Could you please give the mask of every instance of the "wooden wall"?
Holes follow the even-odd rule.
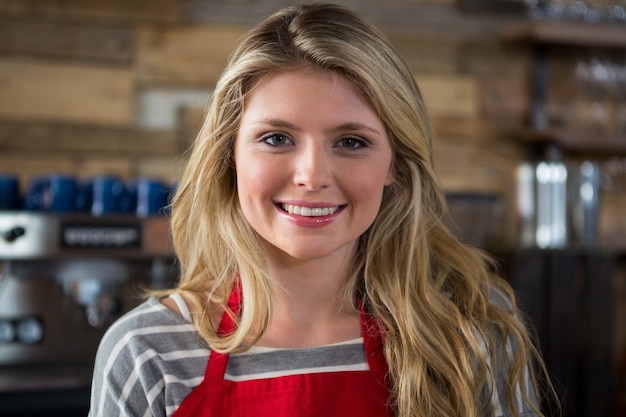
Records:
[[[214,85],[237,38],[257,19],[282,5],[275,1],[214,1],[210,2],[167,0],[145,2],[120,0],[0,1],[0,171],[18,173],[23,181],[38,173],[64,171],[86,176],[102,173],[114,173],[124,177],[155,176],[176,179],[182,166],[179,158],[197,132],[205,100]],[[526,151],[506,136],[506,127],[521,121],[526,107],[528,56],[527,48],[506,46],[497,37],[507,19],[466,16],[459,12],[453,0],[411,1],[343,2],[364,12],[382,26],[411,65],[429,105],[437,134],[437,163],[445,186],[452,190],[498,192],[508,187],[511,169]],[[145,113],[150,111],[150,105],[169,107],[160,121],[174,119],[174,123],[145,122]]]
[[[148,3],[142,0],[0,0],[0,172],[18,173],[23,189],[33,175],[64,171],[84,178],[99,174],[115,174],[127,179],[147,176],[176,181],[184,164],[184,153],[199,129],[207,99],[238,37],[262,17],[290,2],[283,0],[155,0]],[[494,194],[506,200],[504,217],[511,217],[510,195],[515,189],[514,171],[520,162],[532,156],[532,150],[514,139],[511,133],[527,122],[533,51],[529,44],[504,42],[502,35],[508,27],[524,18],[515,14],[466,12],[456,1],[478,3],[474,0],[337,0],[368,16],[386,32],[413,70],[429,108],[436,135],[436,168],[447,191]],[[622,155],[614,166],[622,164],[612,191],[606,195],[600,225],[602,242],[626,248],[626,222],[620,214],[624,203],[626,160]],[[551,59],[553,90],[573,93],[571,77],[576,54],[557,51]],[[516,239],[511,228],[504,227],[497,239]]]

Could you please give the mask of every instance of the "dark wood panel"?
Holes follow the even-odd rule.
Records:
[[[587,400],[586,416],[612,416],[616,412],[613,399],[618,395],[614,381],[617,379],[617,371],[614,363],[616,356],[614,349],[614,321],[615,303],[613,278],[616,262],[615,257],[604,254],[589,254],[586,259],[585,268],[587,278],[586,287],[587,299],[586,312],[587,320],[588,360],[586,364],[584,384]]]
[[[544,258],[547,265],[548,301],[548,339],[546,356],[547,366],[556,378],[556,382],[563,392],[564,400],[564,410],[566,416],[585,416],[581,413],[584,403],[581,386],[581,370],[579,364],[582,358],[582,351],[584,339],[581,320],[583,312],[580,301],[581,291],[581,276],[578,269],[578,259],[573,253],[557,251]]]
[[[222,25],[208,26],[199,25],[195,27],[165,27],[143,26],[138,27],[136,37],[136,77],[139,84],[146,85],[201,85],[214,86],[227,63],[228,58],[238,40],[245,32],[247,28],[236,26],[226,26]]]
[[[545,316],[546,295],[544,277],[544,270],[543,259],[538,252],[526,251],[512,258],[512,263],[508,271],[509,279],[519,298],[520,307],[529,320],[538,336],[540,348],[545,349],[545,345],[547,340]]]
[[[174,131],[149,131],[130,128],[109,128],[53,124],[14,123],[0,122],[0,153],[7,152],[22,152],[26,154],[48,154],[52,152],[89,154],[100,154],[104,152],[146,155],[178,155],[184,148],[185,144],[179,143],[178,132]]]
[[[609,47],[622,48],[626,47],[626,27],[618,25],[596,25],[571,22],[566,22],[544,21],[542,22],[525,22],[509,26],[504,32],[504,38],[508,40],[519,40],[532,41],[540,43],[579,46],[602,47]]]
[[[563,415],[567,417],[614,417],[619,399],[616,386],[618,365],[615,349],[615,292],[616,253],[601,251],[566,250],[525,250],[501,256],[507,267],[505,272],[518,295],[522,309],[526,311],[537,331],[547,367],[558,393],[562,398]]]
[[[126,66],[92,65],[67,61],[59,62],[36,60],[20,57],[0,59],[0,83],[2,90],[0,97],[0,117],[4,119],[18,120],[26,122],[33,121],[47,121],[81,123],[92,123],[107,126],[131,126],[133,122],[134,99],[135,95],[134,82],[134,75],[131,68]]]
[[[626,153],[626,141],[623,135],[618,134],[594,135],[590,140],[590,135],[580,130],[569,129],[567,130],[554,129],[536,130],[538,129],[521,129],[513,133],[516,138],[528,144],[548,144],[555,143],[565,150],[572,152],[611,154],[619,154]]]
[[[45,0],[0,0],[0,16],[46,19],[57,21],[74,21],[78,20],[94,22],[130,21],[178,22],[186,7],[183,1],[177,0],[152,0],[148,2],[144,0],[59,0],[55,1]]]
[[[62,58],[73,58],[102,60],[125,64],[130,63],[133,56],[133,31],[128,27],[111,27],[62,24],[42,21],[14,19],[0,19],[0,52],[5,53]]]

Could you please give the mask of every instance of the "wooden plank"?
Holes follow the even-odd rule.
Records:
[[[75,168],[73,172],[76,176],[82,179],[86,179],[101,175],[112,175],[126,180],[136,178],[136,173],[135,166],[136,160],[128,156],[107,156],[100,155],[98,156],[92,155],[87,157],[82,158],[75,160]]]
[[[513,175],[521,160],[514,155],[505,153],[505,150],[493,149],[483,148],[475,143],[467,141],[457,141],[452,144],[440,145],[436,145],[435,156],[435,166],[437,170],[443,170],[447,169],[451,171],[478,170],[483,170],[492,176],[500,176],[502,181],[510,179],[508,177]],[[472,178],[467,178],[468,182],[477,180]]]
[[[133,55],[133,32],[129,27],[117,26],[89,26],[73,24],[62,24],[43,21],[29,20],[0,19],[0,52],[5,53],[51,57],[88,59],[101,60],[125,64],[130,63]]]
[[[104,154],[157,155],[175,156],[183,151],[185,145],[180,144],[177,131],[149,131],[130,128],[108,128],[55,124],[15,123],[0,123],[0,153],[8,152],[30,154],[48,154],[52,153],[73,154]]]
[[[222,72],[237,41],[245,32],[248,28],[233,26],[190,26],[173,28],[159,27],[143,27],[137,30],[137,77],[139,84],[164,85],[172,84],[181,85],[204,85],[213,86]]]
[[[622,48],[626,46],[626,27],[618,25],[596,25],[571,22],[556,22],[545,21],[541,22],[526,22],[515,24],[505,28],[503,35],[504,39],[513,41],[522,40],[531,41],[541,43],[566,45],[583,46],[611,47]]]
[[[454,58],[460,71],[473,74],[482,78],[484,82],[489,82],[493,76],[496,79],[505,79],[511,82],[518,83],[521,81],[527,81],[532,60],[531,49],[523,45],[513,45],[504,43],[499,39],[489,39],[491,40],[470,41],[460,42],[457,56]]]
[[[610,155],[616,154],[620,155],[626,153],[626,142],[623,138],[623,134],[597,134],[591,137],[585,132],[578,129],[571,128],[565,129],[548,129],[540,130],[529,128],[519,129],[516,133],[517,138],[529,144],[537,143],[541,144],[556,143],[565,150],[573,152],[591,153],[592,152]]]
[[[416,73],[414,76],[421,90],[424,100],[431,115],[435,116],[444,115],[449,117],[466,118],[477,118],[480,106],[478,81],[474,77],[467,75],[461,75],[453,76]]]
[[[133,74],[131,68],[101,67],[35,62],[22,59],[0,59],[0,118],[19,120],[35,120],[66,121],[78,123],[90,123],[117,126],[129,126],[133,120],[133,97],[134,89]]]
[[[41,0],[0,0],[0,15],[6,16],[31,18],[33,16],[60,21],[65,20],[78,20],[96,22],[125,21],[142,21],[171,22],[180,21],[185,13],[186,5],[178,0],[151,0],[148,4],[143,0],[61,0],[57,1]]]
[[[450,39],[431,36],[418,36],[414,35],[389,33],[388,38],[412,70],[416,73],[421,73],[448,74],[452,75],[459,72],[458,57],[463,46],[462,42],[456,39]]]
[[[435,168],[446,190],[451,191],[459,191],[489,193],[496,193],[505,196],[513,182],[514,171],[523,156],[521,148],[511,142],[507,143],[503,141],[479,142],[466,139],[453,140],[449,139],[437,139],[435,143],[434,159],[435,163]]]
[[[184,169],[187,161],[183,155],[179,157],[173,158],[162,157],[160,158],[143,158],[135,161],[134,171],[137,178],[156,178],[171,182],[175,182],[181,178]]]
[[[473,140],[477,142],[488,142],[495,141],[508,136],[508,132],[497,126],[495,122],[491,119],[479,116],[474,118],[452,116],[444,114],[430,114],[431,123],[433,128],[434,135],[436,139],[443,138],[465,138]]]
[[[475,168],[458,169],[454,170],[448,169],[437,169],[438,176],[443,187],[447,192],[472,193],[499,194],[502,195],[506,190],[508,182],[500,176],[494,175],[493,171],[486,169],[473,167]]]

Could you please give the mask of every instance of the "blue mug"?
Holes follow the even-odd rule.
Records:
[[[137,199],[138,191],[137,186],[135,182],[130,182],[125,184],[125,191],[120,201],[120,212],[125,213],[134,213],[137,208]]]
[[[77,211],[82,212],[90,212],[92,208],[93,202],[93,181],[88,180],[78,182],[76,197],[75,200],[75,206]]]
[[[52,175],[35,177],[30,181],[25,200],[25,208],[32,210],[37,210],[61,213],[72,212],[76,210],[75,203],[77,192],[78,183],[76,179],[70,175],[56,174],[50,174]]]
[[[170,192],[168,185],[161,181],[154,179],[144,178],[137,181],[136,187],[137,189],[137,201],[136,214],[140,217],[146,217],[152,215],[162,214],[169,203],[168,200]]]
[[[66,175],[55,174],[49,177],[48,191],[50,196],[46,206],[47,210],[57,213],[64,213],[76,211],[75,202],[77,193],[78,183],[74,177]]]
[[[92,182],[93,192],[93,198],[91,208],[92,215],[98,216],[112,214],[120,214],[128,211],[128,193],[126,185],[123,181],[113,176],[99,176],[94,178]]]
[[[38,176],[33,178],[29,181],[26,193],[24,204],[25,208],[29,210],[44,210],[44,191],[46,187],[47,182],[47,178],[42,176]]]
[[[8,174],[0,174],[0,210],[15,210],[20,209],[22,204],[21,201],[19,186],[19,181],[16,176]]]

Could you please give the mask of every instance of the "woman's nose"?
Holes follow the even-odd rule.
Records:
[[[332,164],[331,157],[323,147],[319,146],[308,146],[300,150],[295,160],[294,177],[294,182],[298,187],[306,189],[308,191],[316,191],[327,188],[332,184]]]

